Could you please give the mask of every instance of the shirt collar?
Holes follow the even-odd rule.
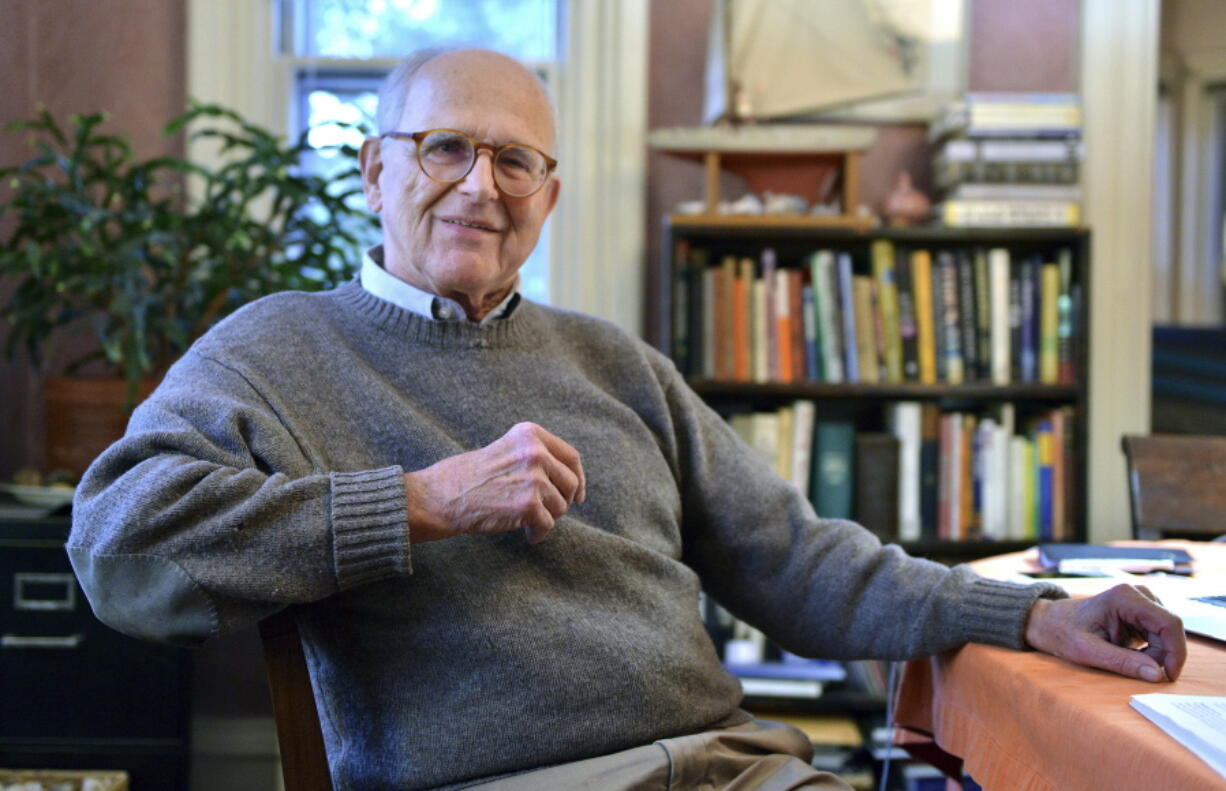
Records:
[[[467,321],[466,314],[458,302],[445,297],[431,294],[408,283],[386,271],[383,267],[383,245],[375,245],[367,250],[360,273],[360,282],[363,288],[375,296],[428,319],[439,321]],[[510,316],[520,301],[518,276],[509,294],[478,323],[484,325],[491,321]]]

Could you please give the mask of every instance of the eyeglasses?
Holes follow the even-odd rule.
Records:
[[[418,164],[425,175],[439,183],[455,183],[464,179],[474,167],[478,151],[485,149],[491,152],[495,184],[503,194],[515,197],[525,197],[536,193],[545,183],[549,175],[557,165],[557,161],[535,148],[524,144],[506,144],[499,146],[477,141],[465,133],[449,129],[435,129],[415,133],[387,132],[379,136],[415,142]]]

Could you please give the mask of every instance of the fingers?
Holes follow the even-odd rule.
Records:
[[[1176,680],[1186,660],[1186,639],[1180,619],[1160,606],[1152,592],[1142,586],[1119,585],[1089,601],[1100,622],[1084,624],[1089,628],[1082,636],[1085,656],[1076,660],[1089,665],[1147,681]],[[1100,638],[1095,626],[1111,626],[1104,631],[1118,638],[1119,646]],[[1135,637],[1147,644],[1140,650],[1131,650],[1124,636]]]
[[[519,424],[530,426],[538,432],[537,436],[544,444],[556,465],[550,479],[566,483],[565,495],[568,501],[582,503],[585,499],[586,483],[579,452],[568,443],[544,429],[534,424]]]
[[[1168,678],[1175,680],[1179,675],[1186,660],[1187,652],[1186,636],[1180,618],[1159,605],[1157,598],[1148,590],[1141,587],[1119,586],[1103,595],[1113,595],[1110,604],[1115,607],[1115,616],[1144,636],[1150,647],[1144,652],[1159,662]]]
[[[1081,664],[1109,671],[1124,676],[1152,682],[1160,682],[1165,678],[1163,668],[1155,658],[1145,652],[1121,647],[1090,634],[1082,634],[1079,640],[1079,645],[1069,652],[1068,658]]]

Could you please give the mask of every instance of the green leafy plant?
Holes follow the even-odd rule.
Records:
[[[0,228],[12,228],[0,241],[0,278],[12,288],[0,311],[9,326],[4,352],[10,358],[22,347],[43,374],[77,372],[86,364],[100,361],[107,372],[127,379],[133,396],[141,378],[157,378],[189,345],[219,319],[252,299],[280,290],[322,290],[348,279],[374,235],[378,220],[362,208],[355,149],[346,145],[334,147],[346,164],[342,171],[325,176],[303,172],[302,160],[312,149],[305,132],[291,143],[217,105],[193,104],[187,113],[166,125],[167,136],[186,130],[192,138],[215,140],[217,155],[209,165],[167,156],[138,161],[126,139],[103,132],[104,114],[74,115],[66,130],[44,109],[33,119],[9,124],[7,130],[29,132],[36,156],[20,166],[0,170],[0,181],[9,195],[0,206]],[[98,343],[51,371],[58,341],[79,332],[91,331]]]

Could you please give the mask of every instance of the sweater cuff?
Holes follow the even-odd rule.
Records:
[[[1023,650],[1028,648],[1024,638],[1026,624],[1030,609],[1038,598],[1055,599],[1066,598],[1068,594],[1062,589],[1049,583],[1038,583],[1031,585],[1023,585],[984,578],[978,578],[973,580],[962,601],[963,622],[967,641]]]
[[[380,469],[348,473],[331,473],[331,511],[334,564],[339,589],[344,590],[381,579],[411,573],[411,563],[403,472],[399,465]]]

